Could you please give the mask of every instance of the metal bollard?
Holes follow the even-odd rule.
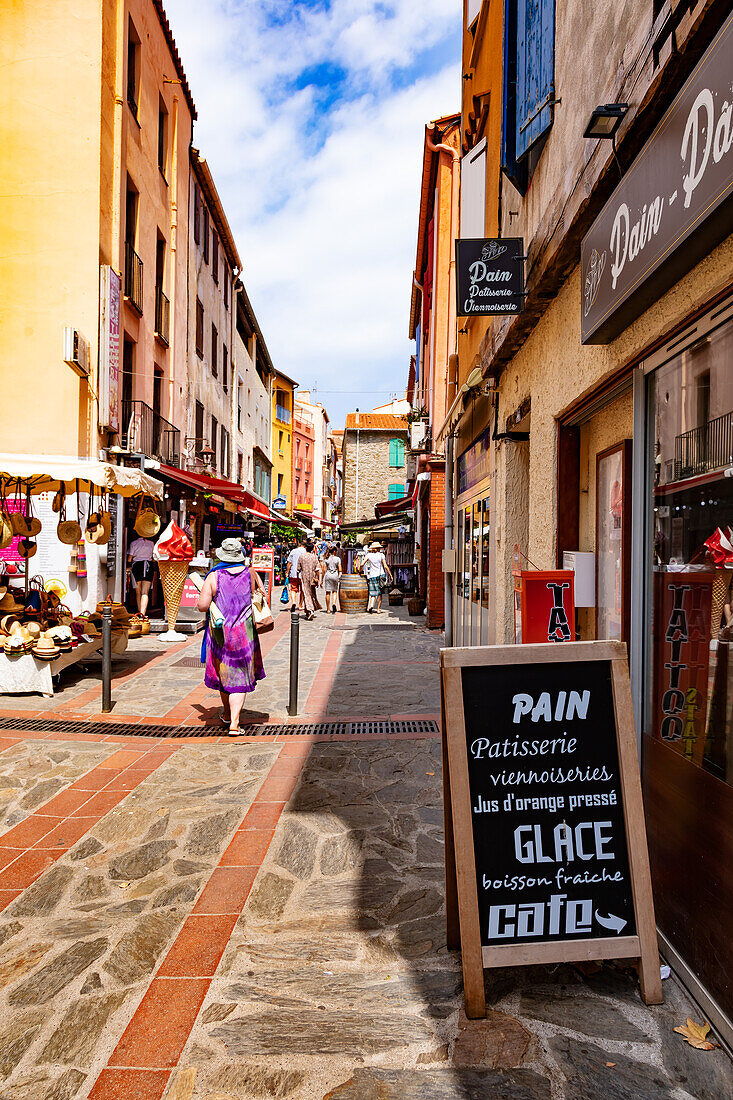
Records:
[[[108,713],[112,710],[111,687],[111,648],[112,614],[111,606],[105,604],[103,608],[102,632],[102,713]]]
[[[298,710],[298,681],[299,659],[299,628],[300,618],[297,610],[294,606],[291,610],[290,633],[290,674],[288,714],[292,716],[296,715]]]

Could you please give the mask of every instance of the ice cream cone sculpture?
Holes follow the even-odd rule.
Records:
[[[182,530],[172,521],[161,535],[154,548],[153,555],[158,564],[163,589],[168,630],[159,636],[161,640],[179,640],[186,636],[177,633],[175,628],[190,561],[193,557],[193,549],[190,541]]]

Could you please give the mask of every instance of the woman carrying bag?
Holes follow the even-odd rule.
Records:
[[[267,628],[271,622],[260,578],[254,569],[246,566],[241,545],[237,539],[228,537],[216,551],[219,562],[204,580],[198,603],[199,611],[208,612],[214,600],[219,614],[215,623],[209,615],[204,638],[205,662],[204,682],[208,688],[219,690],[222,701],[222,720],[229,726],[229,736],[240,736],[239,721],[245,695],[255,689],[257,681],[265,677],[257,630]]]
[[[393,576],[388,566],[380,542],[374,542],[369,547],[369,551],[364,558],[363,571],[368,583],[369,597],[367,609],[368,613],[381,613],[382,595],[387,586],[386,578],[389,578],[389,583],[393,583]]]

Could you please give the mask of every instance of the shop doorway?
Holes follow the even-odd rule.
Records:
[[[714,1004],[712,1019],[716,1011],[733,1020],[733,939],[729,915],[733,912],[733,318],[733,308],[720,308],[697,322],[687,338],[675,337],[674,346],[644,365],[646,372],[646,583],[643,742],[644,787],[657,920],[671,957],[695,977]]]

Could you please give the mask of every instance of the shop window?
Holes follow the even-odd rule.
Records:
[[[402,468],[405,464],[405,445],[403,440],[399,438],[390,439],[389,450],[389,464],[390,468]]]
[[[389,485],[388,496],[388,500],[394,500],[402,498],[405,494],[405,487],[403,483],[393,483]]]
[[[462,238],[483,238],[485,234],[486,188],[486,159],[487,141],[484,137],[461,161],[460,210],[460,232]]]
[[[525,194],[531,173],[552,125],[554,106],[555,0],[507,0],[504,13],[504,76],[502,114],[502,170],[520,192]]]
[[[696,765],[733,785],[733,743],[730,730],[733,695],[733,432],[733,324],[729,324],[714,331],[656,371],[649,381],[649,400],[654,414],[653,491],[653,687],[650,717],[652,735]]]

